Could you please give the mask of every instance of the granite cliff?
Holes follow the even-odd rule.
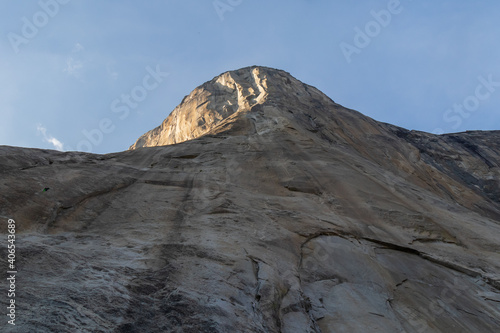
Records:
[[[17,299],[18,321],[15,328],[3,326],[3,332],[447,332],[499,332],[500,328],[500,131],[477,131],[440,135],[411,131],[377,121],[337,104],[314,87],[302,83],[283,71],[255,66],[225,73],[193,90],[160,126],[140,137],[128,151],[103,155],[0,146],[0,218],[17,221],[18,277]],[[7,266],[7,246],[1,246],[2,269]],[[3,308],[7,305],[5,296],[0,301]],[[6,234],[6,223],[2,223],[2,233]]]

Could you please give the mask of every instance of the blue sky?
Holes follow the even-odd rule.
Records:
[[[25,1],[3,0],[0,4],[0,144],[4,145],[107,153],[125,150],[142,134],[160,124],[183,98],[199,85],[225,71],[252,65],[262,65],[286,70],[301,81],[317,87],[338,103],[361,112],[375,119],[407,128],[436,133],[500,129],[500,2],[493,0],[474,1],[451,0],[361,0],[356,2],[324,0],[253,1],[247,0],[179,0],[175,1],[89,0],[53,0]]]

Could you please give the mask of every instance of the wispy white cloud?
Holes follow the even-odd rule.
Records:
[[[63,151],[64,146],[62,142],[54,137],[50,135],[47,134],[47,129],[41,125],[39,123],[37,126],[37,132],[43,136],[43,140],[46,142],[51,143],[54,147],[56,149],[60,151]]]
[[[63,71],[74,77],[79,78],[80,76],[81,71],[83,67],[83,63],[82,62],[71,57],[69,57],[66,61],[66,65]]]
[[[113,66],[108,64],[106,67],[108,76],[113,80],[116,80],[118,77],[118,72],[117,72],[112,68]]]
[[[80,43],[76,43],[72,50],[73,53],[76,53],[84,50],[85,48]]]

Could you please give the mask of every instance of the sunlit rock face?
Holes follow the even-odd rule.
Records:
[[[16,294],[17,316],[16,327],[2,326],[5,332],[462,332],[495,332],[500,330],[500,131],[436,135],[413,131],[378,122],[337,104],[315,88],[302,83],[283,71],[262,67],[249,67],[222,74],[192,91],[159,127],[143,135],[128,151],[103,155],[7,147],[0,147],[0,204],[3,235],[9,218],[16,220],[18,279]],[[1,246],[2,269],[7,267],[7,246]],[[7,298],[3,297],[0,302],[5,310]]]

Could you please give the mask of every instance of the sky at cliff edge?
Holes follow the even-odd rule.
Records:
[[[229,0],[138,1],[126,0],[55,0],[23,1],[5,0],[0,3],[0,144],[16,146],[104,153],[126,150],[141,134],[157,126],[192,89],[222,72],[252,65],[261,65],[286,70],[301,81],[317,87],[338,103],[361,112],[377,120],[412,129],[435,133],[500,129],[500,2],[496,0],[473,1],[455,0],[366,0],[356,1],[304,0],[271,1]]]

